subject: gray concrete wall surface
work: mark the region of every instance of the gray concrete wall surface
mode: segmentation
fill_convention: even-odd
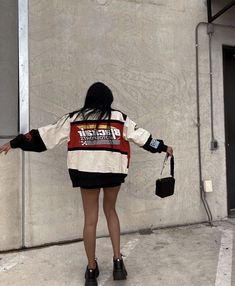
[[[22,209],[21,186],[21,175],[20,168],[21,170],[20,154],[16,154],[12,152],[9,156],[1,155],[0,162],[0,206],[1,211],[0,220],[0,232],[1,236],[0,241],[0,250],[19,248],[21,247],[22,217]]]
[[[151,154],[133,145],[129,175],[119,194],[117,205],[122,231],[128,231],[150,227],[155,227],[198,222],[207,220],[206,213],[200,200],[198,162],[195,50],[195,28],[198,23],[207,21],[206,1],[184,0],[177,1],[169,0],[138,1],[116,0],[63,1],[29,0],[30,128],[35,128],[54,122],[59,116],[82,106],[88,86],[96,81],[104,81],[114,92],[114,106],[126,113],[141,126],[174,147],[176,166],[176,188],[174,197],[160,199],[154,195],[154,185],[162,165],[164,154]],[[25,185],[26,197],[26,246],[30,246],[82,237],[83,221],[82,203],[79,189],[73,189],[67,172],[66,159],[66,146],[64,145],[41,154],[27,153]],[[234,45],[234,29],[215,29],[213,44],[213,59],[215,103],[215,136],[219,143],[219,149],[215,152],[210,152],[210,123],[208,38],[205,26],[201,25],[199,29],[199,51],[200,97],[203,162],[203,179],[212,179],[214,192],[207,196],[214,219],[220,219],[227,216],[223,104],[222,59],[221,45],[225,43]],[[97,235],[107,234],[107,227],[101,210]],[[20,151],[16,150],[12,152],[16,156]],[[102,192],[99,204],[102,208]]]
[[[0,3],[0,145],[5,143],[10,139],[1,139],[2,136],[16,135],[18,126],[18,44],[17,9],[17,0],[2,0]],[[7,157],[0,155],[0,249],[17,248],[21,246],[21,216],[22,212],[21,201],[21,170],[20,153],[11,153]]]
[[[134,1],[29,1],[30,98],[30,108],[31,128],[49,124],[59,116],[80,106],[83,102],[86,91],[90,84],[96,81],[104,81],[114,92],[114,107],[121,109],[140,125],[149,130],[158,138],[163,138],[166,143],[174,147],[176,158],[176,193],[174,197],[162,200],[154,196],[154,185],[162,164],[164,155],[153,155],[133,146],[130,172],[126,183],[122,188],[117,205],[120,217],[122,231],[126,231],[153,226],[172,225],[206,220],[206,215],[200,200],[198,182],[197,141],[195,93],[195,65],[194,32],[197,21],[206,19],[206,8],[204,4],[193,1],[143,1],[139,3]],[[81,199],[79,189],[72,189],[66,169],[66,146],[41,154],[29,154],[27,178],[27,246],[35,245],[51,241],[58,241],[82,236],[83,222]],[[107,233],[106,223],[101,211],[98,234]],[[226,215],[221,210],[215,217]]]

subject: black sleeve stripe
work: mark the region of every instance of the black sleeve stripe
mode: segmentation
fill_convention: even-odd
[[[153,140],[152,135],[150,135],[146,143],[144,144],[143,149],[144,149],[152,153],[156,153],[156,152],[160,153],[162,152],[166,152],[167,148],[166,144],[165,146],[163,140],[157,139],[158,142],[159,140],[159,144],[157,148],[155,148],[152,146],[151,145],[151,141]]]
[[[23,135],[23,134],[18,135],[17,137],[10,141],[10,144],[12,148],[20,148],[25,151],[42,152],[46,150],[48,150],[47,149],[37,129],[33,129],[28,133]]]
[[[11,148],[16,149],[14,148],[18,148],[20,143],[22,140],[23,134],[19,134],[19,135],[10,141]]]

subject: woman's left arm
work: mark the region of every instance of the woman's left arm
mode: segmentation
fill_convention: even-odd
[[[171,156],[173,155],[173,151],[172,147],[165,145],[163,140],[153,138],[149,131],[146,130],[142,128],[138,127],[136,123],[128,117],[127,117],[124,124],[124,138],[129,141],[132,142],[146,150],[152,153],[157,153],[165,152],[169,155]]]

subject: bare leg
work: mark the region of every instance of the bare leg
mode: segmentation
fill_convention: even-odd
[[[83,204],[84,214],[84,226],[83,233],[84,245],[88,261],[88,268],[93,268],[93,270],[96,266],[95,262],[96,244],[96,229],[98,220],[99,204],[99,199],[100,189],[85,189],[81,188],[81,192]]]
[[[117,215],[115,207],[118,194],[119,190],[120,190],[120,186],[117,187],[107,188],[102,189],[104,190],[103,207],[104,213],[106,217],[109,232],[112,244],[114,256],[116,258],[121,258],[120,249],[120,225],[118,215]]]

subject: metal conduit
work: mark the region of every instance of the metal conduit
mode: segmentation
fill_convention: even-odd
[[[18,13],[19,23],[18,27],[19,39],[19,132],[24,133],[28,132],[29,128],[29,70],[28,41],[28,0],[18,0]],[[21,228],[21,234],[22,248],[26,248],[26,243],[25,239],[26,235],[26,171],[25,154],[23,150],[21,153],[21,172],[22,176],[21,191],[21,207],[22,211]]]

